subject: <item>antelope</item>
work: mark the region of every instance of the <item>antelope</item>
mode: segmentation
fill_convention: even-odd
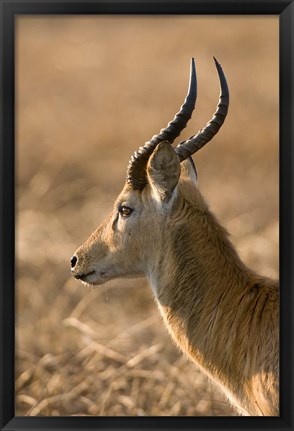
[[[125,184],[114,204],[112,212],[76,251],[71,259],[71,271],[73,276],[87,285],[99,285],[117,277],[147,277],[165,325],[179,348],[205,373],[216,383],[241,415],[262,416],[279,416],[278,376],[279,346],[279,282],[258,275],[247,267],[241,260],[229,239],[227,231],[222,227],[208,207],[198,188],[197,171],[191,156],[213,138],[225,121],[229,104],[229,92],[227,82],[221,65],[214,59],[220,85],[220,96],[216,111],[207,125],[196,134],[174,147],[172,145],[190,119],[195,106],[197,91],[195,61],[191,60],[190,78],[188,92],[183,105],[170,123],[142,147],[133,154],[128,165]]]

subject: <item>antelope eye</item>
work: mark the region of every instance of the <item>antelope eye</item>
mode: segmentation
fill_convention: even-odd
[[[119,208],[119,212],[122,217],[127,217],[131,215],[134,210],[132,208],[125,206],[120,206]]]

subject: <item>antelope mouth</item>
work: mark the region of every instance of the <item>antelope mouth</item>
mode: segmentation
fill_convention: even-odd
[[[74,275],[75,278],[82,281],[86,281],[87,277],[91,276],[91,275],[95,274],[95,271],[92,271],[88,273],[79,273]]]
[[[104,283],[113,278],[105,273],[104,271],[96,271],[94,270],[87,273],[79,273],[73,276],[77,279],[81,280],[83,284],[92,286],[104,284]]]

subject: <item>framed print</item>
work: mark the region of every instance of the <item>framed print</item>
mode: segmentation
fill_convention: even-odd
[[[293,39],[293,2],[191,1],[148,2],[59,1],[1,1],[2,88],[1,133],[1,430],[62,429],[246,429],[293,430],[292,397],[292,327],[292,201]]]

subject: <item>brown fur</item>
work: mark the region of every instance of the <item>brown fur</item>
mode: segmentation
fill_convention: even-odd
[[[146,275],[150,282],[160,311],[171,335],[181,349],[213,380],[218,384],[241,413],[247,415],[279,415],[278,385],[279,333],[279,288],[277,282],[257,275],[246,267],[239,258],[227,235],[208,208],[196,185],[191,166],[188,161],[181,165],[181,178],[177,172],[179,164],[172,146],[161,143],[151,157],[147,168],[148,184],[143,191],[134,191],[126,184],[115,205],[113,212],[76,252],[78,260],[73,274],[96,272],[84,278],[86,283],[99,284],[116,277]],[[134,212],[126,221],[119,215],[117,208],[121,204],[134,208]]]

